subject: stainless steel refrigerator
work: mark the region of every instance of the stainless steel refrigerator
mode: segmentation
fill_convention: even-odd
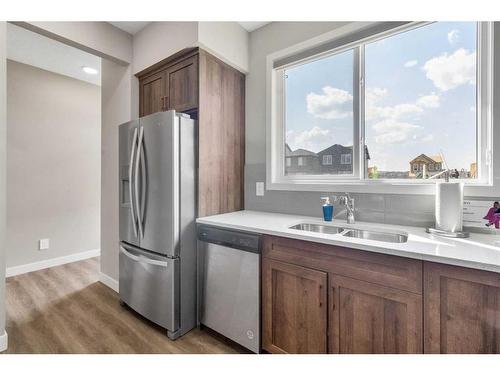
[[[186,333],[196,325],[196,154],[197,147],[195,121],[174,111],[153,114],[119,126],[119,216],[119,290],[121,301],[143,316],[165,328],[169,337],[174,339]]]

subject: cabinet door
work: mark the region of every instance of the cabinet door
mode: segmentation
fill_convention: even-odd
[[[165,77],[166,73],[163,71],[154,74],[145,78],[140,81],[140,117],[161,111],[165,110]]]
[[[263,278],[262,282],[263,304],[263,348],[269,352],[276,353],[327,353],[327,305],[326,301],[327,273],[272,260],[267,258],[263,258]]]
[[[166,85],[168,94],[166,100],[166,105],[168,109],[173,109],[180,112],[192,109],[198,106],[198,56],[193,56],[178,63],[172,66],[167,69],[167,80]]]
[[[357,354],[380,353],[422,353],[422,296],[412,293],[336,275],[329,274],[329,306],[330,352],[344,354],[353,353]]]
[[[487,353],[500,353],[500,274],[489,272],[439,264],[428,262],[424,262],[424,328],[424,344],[426,353],[460,353],[464,354]]]

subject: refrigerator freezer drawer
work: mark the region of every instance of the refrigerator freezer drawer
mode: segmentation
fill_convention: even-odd
[[[169,336],[173,336],[175,331],[179,330],[179,283],[178,279],[179,273],[179,260],[167,258],[162,256],[149,253],[127,244],[121,243],[119,258],[119,294],[123,302],[143,316],[155,323],[169,330]]]

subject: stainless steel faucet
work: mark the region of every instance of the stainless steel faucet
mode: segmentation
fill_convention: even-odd
[[[350,197],[349,193],[345,193],[345,195],[340,197],[339,199],[339,203],[344,205],[346,208],[346,219],[348,224],[353,224],[355,223],[354,210],[354,198]]]

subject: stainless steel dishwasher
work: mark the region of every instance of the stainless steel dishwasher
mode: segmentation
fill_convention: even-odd
[[[260,250],[261,239],[259,235],[224,229],[210,226],[200,225],[198,229],[198,290],[199,322],[254,352],[260,352]]]

